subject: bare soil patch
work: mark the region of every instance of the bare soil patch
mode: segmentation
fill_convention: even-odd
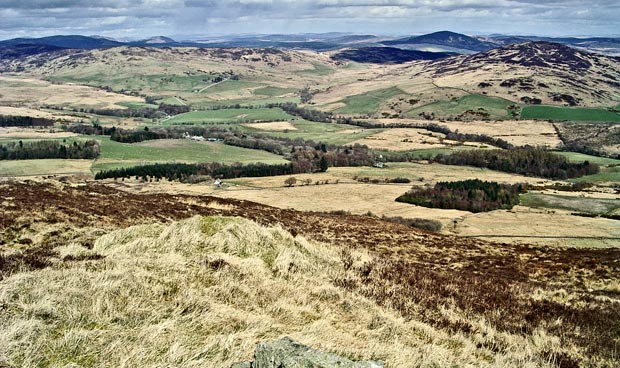
[[[269,131],[293,131],[298,129],[287,121],[282,121],[280,122],[273,122],[257,123],[253,123],[244,124],[242,125],[253,129]]]

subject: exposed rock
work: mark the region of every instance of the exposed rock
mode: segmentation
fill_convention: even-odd
[[[259,343],[256,348],[253,362],[246,362],[233,364],[231,368],[330,368],[334,367],[343,368],[382,368],[384,364],[380,362],[364,361],[352,361],[348,359],[332,353],[322,352],[311,348],[296,342],[286,337],[279,340],[265,343]]]

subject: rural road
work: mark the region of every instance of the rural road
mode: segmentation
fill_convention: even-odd
[[[228,78],[218,82],[214,83],[199,90],[197,93],[201,93],[206,90],[212,87],[222,83],[229,80]]]

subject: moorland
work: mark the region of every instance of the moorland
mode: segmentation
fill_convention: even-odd
[[[448,44],[441,33],[426,38],[394,40],[380,47],[212,47],[183,44],[108,44],[74,49],[56,40],[48,45],[0,44],[0,311],[0,365],[15,366],[224,366],[248,360],[256,342],[288,335],[299,341],[356,359],[379,359],[389,367],[430,366],[616,366],[619,362],[620,336],[620,58],[548,40],[493,44],[462,37],[459,45]],[[407,43],[434,43],[447,49],[436,53],[395,48]]]

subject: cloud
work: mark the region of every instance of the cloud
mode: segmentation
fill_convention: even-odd
[[[467,33],[559,34],[614,34],[620,29],[620,3],[616,0],[587,1],[573,0],[360,0],[103,0],[94,2],[89,0],[1,0],[0,5],[0,38],[78,33],[125,37],[145,37],[162,34],[285,33],[344,31],[363,33],[391,33],[408,34],[447,29]]]

